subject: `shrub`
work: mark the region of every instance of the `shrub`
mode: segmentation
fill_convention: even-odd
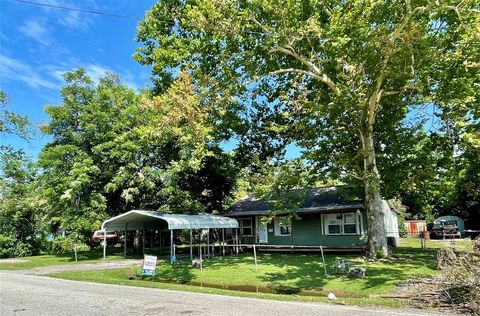
[[[66,237],[56,237],[55,239],[50,242],[50,252],[53,253],[69,253],[74,251],[76,245],[78,251],[79,250],[88,250],[89,246],[82,242],[75,241],[70,238]]]
[[[0,235],[0,258],[4,258],[13,257],[13,255],[15,248],[15,239],[9,236]]]
[[[14,238],[10,236],[0,235],[0,258],[17,257],[23,257],[32,255],[33,251],[32,245],[19,241]]]
[[[15,245],[13,252],[13,257],[23,257],[30,256],[34,253],[32,245],[27,243],[21,242],[17,242]]]

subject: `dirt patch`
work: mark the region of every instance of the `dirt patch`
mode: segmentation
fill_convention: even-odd
[[[0,259],[0,263],[25,263],[29,262],[29,260],[23,259],[12,258],[9,258],[5,259]]]
[[[71,271],[83,271],[100,270],[104,270],[120,268],[134,266],[141,266],[142,260],[124,260],[120,261],[112,261],[96,263],[84,263],[68,265],[64,265],[50,266],[33,269],[32,272],[35,274],[47,274],[60,272]]]

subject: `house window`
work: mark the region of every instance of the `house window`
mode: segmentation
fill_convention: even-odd
[[[332,214],[324,214],[325,231],[326,235],[354,235],[359,233],[359,224],[360,218],[356,216],[356,213],[336,213]]]
[[[275,226],[274,228],[276,237],[277,236],[290,236],[291,234],[291,225],[292,224],[288,223],[288,217],[275,217],[274,222]]]
[[[337,214],[325,214],[326,232],[327,235],[340,235],[341,233],[341,219],[337,218]]]
[[[248,218],[249,219],[241,219],[241,226],[242,236],[253,236],[252,227],[252,219]]]
[[[346,234],[357,234],[357,223],[355,213],[345,213],[347,214],[343,214],[343,233]]]

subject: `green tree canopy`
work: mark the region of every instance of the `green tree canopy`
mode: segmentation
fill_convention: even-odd
[[[358,180],[365,189],[365,202],[369,221],[369,248],[371,257],[386,246],[382,206],[382,188],[389,179],[381,177],[378,156],[391,138],[398,137],[397,128],[412,108],[429,102],[443,109],[452,108],[456,114],[461,106],[464,117],[478,100],[479,69],[478,64],[479,9],[476,0],[443,2],[418,0],[394,1],[226,1],[220,0],[198,1],[159,1],[148,13],[138,27],[137,39],[144,44],[134,56],[140,63],[153,66],[153,79],[158,93],[166,91],[181,71],[187,69],[197,84],[230,107],[244,106],[237,114],[252,123],[260,116],[263,136],[269,138],[267,150],[280,142],[296,140],[305,150],[305,156],[316,165],[319,173]],[[240,138],[249,133],[240,129]]]
[[[39,162],[42,172],[43,190],[53,231],[61,230],[76,232],[88,237],[106,217],[133,209],[147,209],[193,213],[204,211],[222,210],[229,198],[235,182],[235,170],[231,156],[222,152],[212,138],[211,110],[200,106],[187,74],[178,79],[164,95],[152,98],[146,94],[138,94],[124,86],[115,75],[107,75],[95,83],[81,69],[65,74],[66,84],[62,90],[63,104],[55,106],[50,105],[45,108],[52,121],[41,130],[54,138],[42,151]]]

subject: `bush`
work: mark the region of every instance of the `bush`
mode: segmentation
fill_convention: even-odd
[[[0,235],[0,258],[17,257],[23,257],[32,255],[33,247],[29,244],[17,241],[16,239],[10,236]]]
[[[9,236],[0,235],[0,258],[5,258],[12,257],[14,252],[15,246],[15,239]]]
[[[74,251],[76,244],[77,250],[88,250],[89,246],[82,242],[75,241],[70,238],[66,237],[56,237],[54,240],[50,241],[50,252],[53,253],[70,253]]]
[[[13,257],[23,257],[30,256],[34,254],[34,250],[31,244],[21,242],[17,242],[14,248]]]

